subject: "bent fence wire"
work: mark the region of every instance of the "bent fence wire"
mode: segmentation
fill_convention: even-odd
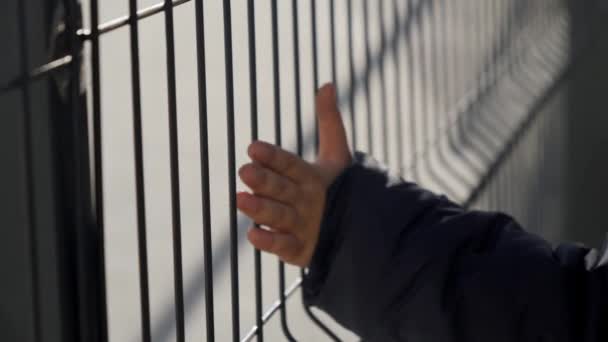
[[[506,211],[516,216],[526,226],[550,236],[559,225],[563,112],[558,101],[550,101],[573,60],[569,42],[570,18],[563,2],[546,0],[408,0],[202,1],[82,1],[84,24],[80,23],[77,2],[65,0],[55,8],[57,49],[50,62],[30,68],[26,39],[28,19],[20,4],[21,75],[0,84],[0,95],[21,89],[26,144],[31,133],[29,89],[32,82],[66,72],[69,79],[54,84],[68,96],[73,118],[83,113],[81,86],[86,90],[89,126],[73,123],[74,144],[87,143],[92,157],[75,145],[75,153],[89,160],[74,171],[77,196],[84,204],[91,179],[93,217],[81,217],[80,235],[87,220],[93,220],[97,239],[96,257],[79,254],[79,268],[93,267],[100,289],[77,292],[77,298],[94,297],[101,305],[83,305],[80,311],[95,310],[99,319],[79,327],[86,340],[138,341],[233,340],[350,340],[356,338],[321,313],[292,299],[300,290],[302,272],[250,248],[243,233],[251,223],[235,211],[235,194],[242,186],[235,177],[237,166],[245,161],[245,149],[250,140],[267,139],[312,161],[317,145],[313,101],[315,90],[324,82],[335,82],[339,91],[341,108],[353,149],[369,152],[407,179],[416,181],[469,207]],[[33,184],[29,184],[30,211],[34,211]],[[33,283],[37,284],[37,266],[33,264]],[[25,145],[26,156],[32,156],[32,146]],[[74,211],[89,214],[86,205]]]

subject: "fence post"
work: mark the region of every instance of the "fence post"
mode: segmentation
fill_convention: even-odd
[[[0,341],[46,342],[99,341],[102,336],[98,282],[96,241],[100,238],[96,232],[91,206],[87,127],[84,96],[80,89],[80,57],[71,54],[82,49],[75,34],[80,25],[80,10],[76,1],[50,0],[7,0],[0,3],[0,41],[5,51],[0,56],[0,152],[3,161],[0,170],[0,213],[3,222],[0,231],[0,271],[2,275],[0,298]],[[70,24],[63,25],[69,13]]]

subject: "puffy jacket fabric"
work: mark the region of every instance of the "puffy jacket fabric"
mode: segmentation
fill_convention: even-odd
[[[442,197],[393,176],[371,158],[357,153],[355,163],[344,172],[328,190],[327,203],[319,240],[312,262],[304,280],[304,296],[307,303],[325,311],[345,327],[358,334],[364,341],[459,342],[567,342],[608,342],[608,252],[600,253],[582,246],[562,245],[555,249],[541,238],[524,230],[510,217],[504,214],[466,210]]]

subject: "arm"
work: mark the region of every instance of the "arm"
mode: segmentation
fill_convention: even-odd
[[[607,341],[606,265],[589,259],[589,249],[565,245],[555,252],[544,240],[523,230],[507,215],[465,210],[450,201],[390,175],[372,160],[362,155],[351,157],[333,86],[324,86],[317,96],[320,147],[317,162],[311,163],[268,143],[254,142],[247,151],[252,161],[239,170],[240,179],[252,190],[237,195],[237,208],[261,226],[252,227],[248,234],[249,240],[256,248],[276,255],[283,261],[310,269],[304,281],[305,301],[326,311],[338,321],[368,341],[463,342],[558,342],[563,341],[592,342]]]
[[[370,341],[606,341],[608,323],[606,290],[608,277],[605,266],[587,272],[585,264],[586,249],[572,246],[562,246],[556,252],[543,240],[522,230],[515,221],[503,214],[466,211],[444,198],[392,177],[367,157],[358,154],[355,164],[346,170],[329,189],[326,209],[319,240],[305,283],[305,297],[307,302],[324,310],[345,326]]]

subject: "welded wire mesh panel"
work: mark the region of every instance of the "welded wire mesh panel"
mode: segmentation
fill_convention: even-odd
[[[357,340],[322,313],[303,306],[298,298],[302,271],[253,250],[244,235],[252,223],[235,211],[235,194],[245,188],[236,178],[237,167],[246,162],[246,147],[253,140],[266,139],[313,161],[317,143],[313,98],[321,83],[335,82],[352,149],[368,152],[404,176],[467,206],[508,211],[528,227],[554,235],[560,220],[562,124],[558,103],[546,103],[571,63],[568,13],[562,2],[547,0],[368,0],[244,0],[110,1],[83,0],[84,25],[69,32],[83,41],[86,78],[81,81],[88,94],[90,146],[96,225],[104,238],[100,241],[102,296],[101,338],[112,341],[261,340],[276,341]],[[20,87],[27,98],[27,82],[53,70],[78,65],[78,46],[53,60],[1,86],[1,93]]]
[[[251,222],[235,212],[235,192],[243,187],[235,178],[235,169],[244,162],[247,143],[259,139],[270,141],[312,159],[315,151],[313,96],[320,84],[330,81],[337,83],[353,149],[369,151],[408,178],[467,204],[484,199],[493,194],[478,189],[487,187],[489,170],[505,178],[499,197],[507,200],[499,206],[520,215],[527,206],[513,188],[536,189],[523,184],[538,178],[539,159],[529,154],[531,175],[496,165],[498,159],[521,159],[503,151],[521,138],[518,128],[528,122],[530,110],[567,64],[567,18],[558,3],[550,1],[272,1],[91,2],[83,7],[90,9],[91,17],[81,34],[90,41],[91,109],[96,128],[94,145],[99,177],[98,192],[105,227],[109,333],[110,340],[247,340],[256,336],[261,340],[290,340],[353,339],[332,324],[329,335],[313,323],[298,300],[285,301],[298,291],[300,271],[253,251],[243,236]]]

